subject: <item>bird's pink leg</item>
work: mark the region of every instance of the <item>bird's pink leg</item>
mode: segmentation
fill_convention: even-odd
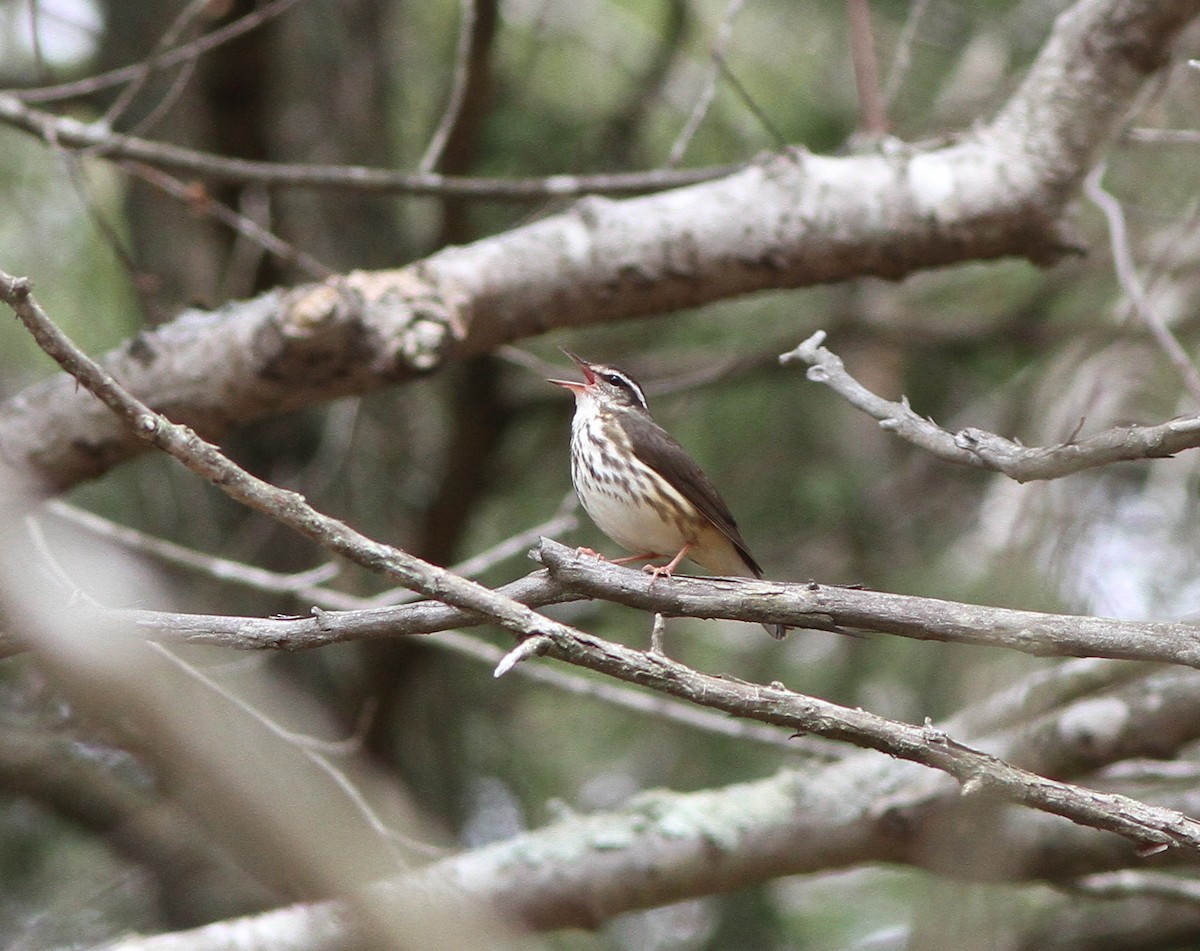
[[[662,576],[671,577],[674,571],[691,549],[693,547],[691,543],[685,543],[678,553],[672,558],[670,562],[662,566],[656,566],[650,565],[644,566],[643,570],[656,578]]]
[[[623,565],[642,560],[659,557],[657,553],[645,553],[636,555],[624,556],[620,558],[610,559],[606,556],[588,547],[578,547],[576,553],[592,556],[602,561],[617,565]]]
[[[612,564],[624,565],[634,562],[658,557],[657,553],[650,552],[637,555],[624,556],[616,559],[610,559]]]

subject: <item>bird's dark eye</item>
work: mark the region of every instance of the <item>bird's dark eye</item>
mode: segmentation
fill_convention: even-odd
[[[611,386],[622,392],[643,408],[647,408],[645,397],[639,385],[628,376],[622,372],[614,370],[597,371],[597,376]]]

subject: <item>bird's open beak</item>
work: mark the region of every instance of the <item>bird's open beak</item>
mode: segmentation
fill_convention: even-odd
[[[572,352],[563,348],[563,352],[578,365],[585,377],[585,382],[552,379],[547,381],[568,389],[575,393],[581,392],[594,383],[596,378],[590,364]]]

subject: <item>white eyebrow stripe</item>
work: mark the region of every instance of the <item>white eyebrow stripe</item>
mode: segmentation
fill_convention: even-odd
[[[603,372],[610,373],[620,378],[630,389],[634,394],[641,406],[648,411],[648,406],[644,392],[638,383],[623,371],[613,367],[605,367]]]

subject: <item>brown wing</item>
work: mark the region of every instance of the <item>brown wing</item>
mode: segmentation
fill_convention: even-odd
[[[630,412],[622,420],[636,457],[666,479],[668,483],[693,504],[732,544],[747,565],[757,577],[762,577],[762,570],[751,554],[728,507],[713,484],[678,441],[643,412]]]

